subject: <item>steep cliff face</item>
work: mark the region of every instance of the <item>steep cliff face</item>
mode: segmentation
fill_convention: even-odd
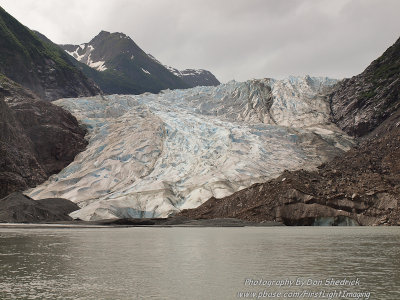
[[[100,93],[100,89],[69,61],[68,55],[58,47],[41,40],[31,31],[16,20],[0,7],[0,73],[2,73],[14,81],[31,90],[42,99],[51,101],[63,97],[71,97],[95,95]]]
[[[15,116],[13,112],[4,101],[4,96],[10,94],[5,90],[0,87],[0,198],[5,196],[14,191],[25,189],[30,186],[35,186],[46,179],[46,175],[43,169],[38,162],[35,154],[33,142],[27,136],[23,128]]]
[[[398,39],[394,45],[387,49],[383,55],[371,63],[366,70],[362,73],[349,79],[345,79],[336,87],[336,91],[331,96],[331,105],[333,117],[338,126],[350,135],[359,137],[367,134],[373,130],[400,107],[400,39]]]
[[[81,128],[76,120],[71,114],[52,104],[38,99],[33,93],[5,77],[0,75],[0,111],[1,115],[0,130],[0,143],[1,147],[0,164],[0,197],[5,196],[10,193],[32,187],[42,182],[52,174],[58,172],[72,161],[77,154],[85,148],[87,143],[84,139],[85,130]]]

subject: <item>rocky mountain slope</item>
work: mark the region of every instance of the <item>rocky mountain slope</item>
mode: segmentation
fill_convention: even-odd
[[[337,87],[336,92],[331,95],[331,102],[333,117],[338,126],[351,135],[359,137],[369,133],[378,126],[387,118],[400,108],[400,37],[383,55],[371,63],[369,67],[362,73],[349,79],[343,80]]]
[[[52,45],[41,40],[31,31],[16,20],[0,7],[0,72],[12,80],[31,90],[41,98],[47,100],[53,100],[65,97],[74,97],[95,95],[100,93],[99,88],[71,63],[68,55],[59,48]]]
[[[335,87],[335,92],[330,96],[334,119],[340,127],[350,134],[364,137],[360,144],[343,155],[319,167],[317,171],[306,171],[286,172],[279,177],[261,184],[257,184],[222,199],[212,198],[196,209],[183,211],[181,215],[190,218],[236,217],[245,220],[261,222],[275,220],[290,225],[316,225],[320,224],[341,225],[350,224],[373,225],[400,225],[400,112],[399,105],[400,73],[399,64],[400,50],[398,41],[369,66],[363,73],[350,79],[344,80]]]
[[[81,70],[89,77],[93,79],[101,88],[106,94],[140,94],[146,92],[151,92],[156,93],[164,89],[189,88],[197,85],[201,83],[205,85],[216,85],[220,83],[209,71],[200,71],[182,74],[176,72],[172,72],[152,56],[147,54],[129,37],[122,33],[101,31],[97,36],[93,38],[90,42],[79,45],[61,45],[59,46],[78,61],[89,66],[92,70],[80,66]]]
[[[187,69],[180,71],[174,68],[173,73],[175,74],[191,87],[200,86],[216,86],[220,84],[220,83],[216,77],[209,71],[201,69]]]
[[[216,86],[220,84],[217,78],[209,71],[202,69],[186,69],[181,71],[177,69],[170,66],[164,65],[167,69],[175,75],[183,80],[189,87],[204,86]],[[150,54],[147,55],[161,65],[163,64],[154,57]]]
[[[77,60],[72,56],[65,53],[60,46],[54,43],[50,40],[44,35],[36,31],[33,31],[37,37],[46,43],[50,44],[54,47],[59,48],[70,62],[86,76],[95,82],[99,86],[103,87],[106,91],[102,93],[115,94],[131,94],[136,92],[137,90],[135,86],[130,80],[124,77],[124,75],[112,70],[107,71],[109,72],[100,71],[87,65],[84,63]]]
[[[20,191],[38,184],[46,180],[50,175],[58,172],[71,162],[77,154],[85,148],[87,143],[84,139],[85,130],[79,127],[77,120],[69,113],[59,107],[39,99],[30,91],[0,74],[0,113],[1,117],[0,128],[0,198],[5,196],[14,191]]]
[[[16,118],[13,112],[4,101],[4,96],[8,94],[6,90],[0,87],[0,115],[1,119],[0,126],[0,198],[5,196],[14,191],[25,189],[30,186],[35,186],[46,179],[46,174],[39,164],[34,153],[34,147],[31,141],[26,135],[22,126]]]
[[[113,76],[123,83],[123,92],[133,94],[138,94],[146,92],[151,92],[156,93],[164,89],[168,89],[185,88],[190,87],[181,80],[181,79],[170,72],[163,66],[153,60],[141,49],[136,44],[131,38],[121,33],[113,33],[102,31],[88,43],[77,45],[60,45],[65,51],[79,61],[104,74],[90,72],[86,69],[82,69],[89,77],[94,75],[93,79],[97,82],[104,92],[108,94],[121,93],[120,89],[107,81],[106,79]]]
[[[353,144],[352,140],[330,121],[329,103],[324,95],[337,81],[324,78],[306,77],[289,77],[284,80],[262,79],[240,83],[234,81],[214,87],[200,87],[184,90],[165,91],[159,94],[146,94],[135,96],[111,96],[90,98],[64,99],[54,102],[69,111],[88,127],[89,147],[77,156],[74,162],[43,184],[27,192],[34,199],[61,197],[77,202],[81,209],[71,215],[82,220],[93,220],[110,218],[147,217],[164,217],[186,208],[196,207],[212,196],[220,198],[247,187],[256,182],[261,182],[279,175],[286,169],[313,168],[350,148]]]

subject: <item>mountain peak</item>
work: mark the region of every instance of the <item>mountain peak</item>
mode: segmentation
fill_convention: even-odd
[[[137,46],[129,36],[121,32],[111,32],[103,30],[101,30],[99,34],[94,37],[89,43],[91,43],[99,40],[116,39],[126,39],[131,41],[135,44],[136,48]]]
[[[103,39],[108,37],[112,34],[108,31],[102,30],[91,40],[98,39]]]
[[[113,94],[117,93],[138,94],[146,92],[152,92],[156,93],[164,89],[187,88],[197,86],[202,86],[219,85],[220,83],[213,74],[205,70],[199,70],[189,69],[181,71],[164,65],[152,56],[147,54],[128,36],[121,32],[110,32],[102,30],[98,35],[93,38],[90,42],[79,45],[60,45],[63,49],[77,60],[98,71],[106,73],[100,75],[87,70],[85,71],[89,77],[94,76],[93,80],[98,83],[105,93]],[[106,79],[99,77],[108,77]]]
[[[129,53],[134,55],[138,52],[143,52],[141,48],[127,35],[121,32],[110,32],[102,30],[99,34],[92,39],[89,43],[85,43],[89,46],[89,45],[103,52],[103,56],[102,60],[107,57],[120,55],[118,54],[123,53]],[[92,55],[96,55],[94,52]]]

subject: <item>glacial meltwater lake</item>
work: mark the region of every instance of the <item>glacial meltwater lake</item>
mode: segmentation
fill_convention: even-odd
[[[0,225],[0,299],[208,299],[400,299],[400,228],[396,227],[250,227],[228,228],[184,228],[180,227],[162,228],[137,227],[133,228],[7,228]]]

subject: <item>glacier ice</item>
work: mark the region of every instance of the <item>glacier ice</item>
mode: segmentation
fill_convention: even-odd
[[[25,192],[32,198],[62,197],[77,202],[81,209],[72,213],[72,217],[84,220],[93,220],[120,217],[165,217],[182,209],[196,207],[211,197],[220,198],[258,182],[277,176],[286,169],[313,168],[337,154],[350,148],[354,141],[330,121],[329,103],[321,94],[337,81],[331,79],[307,77],[292,77],[282,80],[265,79],[242,82],[233,81],[214,87],[199,87],[183,90],[167,90],[157,94],[99,96],[88,98],[60,99],[54,103],[68,110],[88,128],[87,138],[89,142],[87,149],[78,155],[70,165],[41,185]]]

